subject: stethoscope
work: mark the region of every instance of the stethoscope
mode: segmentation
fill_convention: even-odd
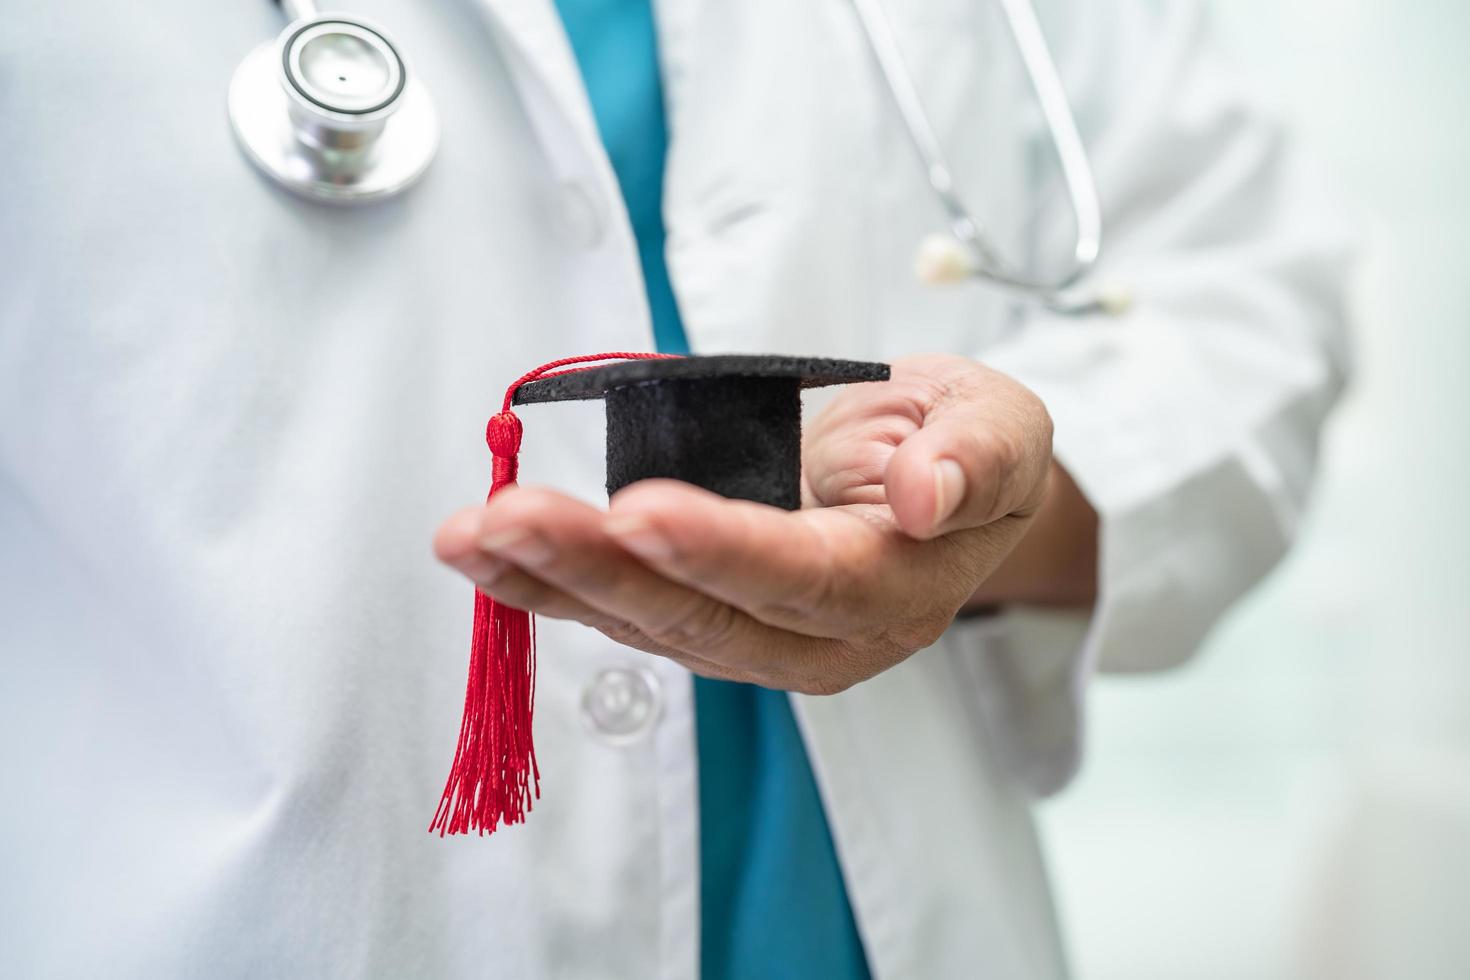
[[[423,175],[438,149],[439,125],[433,102],[387,33],[369,21],[352,16],[317,13],[311,0],[277,0],[291,21],[275,41],[259,45],[241,63],[231,80],[228,104],[232,128],[245,155],[267,176],[297,195],[331,204],[356,205],[384,199],[405,191]],[[946,283],[978,278],[1061,313],[1122,313],[1131,302],[1127,291],[1115,287],[1078,293],[1076,288],[1097,263],[1101,249],[1101,210],[1093,174],[1058,73],[1029,0],[998,0],[1050,135],[1076,225],[1069,269],[1051,280],[1029,277],[1002,259],[957,191],[952,170],[923,105],[881,0],[850,0],[934,195],[948,217],[949,233],[926,236],[916,253],[915,272],[926,283]]]
[[[353,205],[382,200],[403,192],[422,176],[436,153],[440,135],[437,114],[424,84],[412,76],[394,41],[376,25],[357,17],[317,13],[311,0],[278,0],[291,22],[274,42],[259,44],[239,65],[230,83],[228,106],[232,127],[243,152],[260,170],[288,190],[317,201]]]

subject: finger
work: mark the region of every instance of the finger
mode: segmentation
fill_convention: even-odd
[[[612,617],[564,592],[520,570],[507,561],[487,553],[478,546],[478,539],[481,522],[481,508],[470,508],[457,513],[442,525],[435,539],[435,552],[440,559],[470,579],[479,590],[509,606],[552,618],[575,621],[599,630],[630,646],[652,645],[652,641],[630,624]]]
[[[1040,401],[1023,387],[1000,374],[981,368],[975,378],[984,385],[960,385],[940,398],[928,409],[922,428],[903,441],[890,458],[884,478],[887,499],[901,528],[917,538],[933,538],[959,529],[982,527],[1009,515],[1030,516],[1042,501],[1050,465],[1051,421]]]
[[[614,539],[657,571],[745,611],[762,622],[804,633],[835,638],[851,637],[892,615],[891,597],[907,594],[914,583],[899,581],[906,569],[921,568],[915,542],[895,531],[882,508],[829,508],[792,512],[746,501],[729,500],[677,481],[648,480],[620,491],[614,498],[605,528]]]
[[[477,584],[480,590],[511,607],[525,610],[539,616],[574,621],[593,628],[619,644],[670,659],[690,669],[725,679],[750,680],[744,672],[718,665],[653,639],[632,623],[606,614],[512,565],[507,565],[493,580]]]
[[[840,506],[850,504],[880,504],[885,502],[884,474],[895,449],[918,429],[918,424],[893,416],[881,416],[833,429],[807,439],[803,447],[803,507]]]
[[[525,489],[499,494],[482,510],[478,538],[479,548],[608,616],[627,623],[658,644],[705,661],[749,672],[785,687],[788,672],[799,672],[830,643],[771,627],[689,585],[676,582],[652,570],[615,542],[603,529],[603,514],[587,505],[548,490]]]
[[[481,521],[481,507],[464,509],[446,521],[435,537],[435,550],[440,559],[466,576],[482,591],[509,606],[551,618],[569,620],[594,628],[619,644],[673,660],[695,673],[715,679],[754,683],[757,679],[748,673],[705,660],[655,641],[632,623],[611,616],[536,578],[504,560],[490,556],[478,547],[477,539]]]
[[[810,493],[806,506],[834,506],[856,503],[884,503],[883,474],[895,449],[922,426],[923,412],[919,398],[921,393],[913,390],[913,385],[901,381],[880,385],[858,385],[846,390],[805,429],[802,453],[804,487]]]

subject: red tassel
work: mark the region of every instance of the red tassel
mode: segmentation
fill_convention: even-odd
[[[492,833],[502,823],[521,823],[539,792],[539,776],[531,734],[534,703],[534,627],[528,612],[508,607],[476,590],[470,664],[464,712],[454,762],[430,831],[453,834],[471,832]],[[522,425],[509,409],[489,420],[485,436],[493,457],[493,479],[489,497],[516,480]]]
[[[532,734],[535,694],[535,620],[528,612],[509,607],[476,590],[470,664],[462,724],[453,764],[440,802],[429,829],[443,834],[492,833],[502,824],[522,823],[539,795],[539,775]],[[506,392],[502,412],[488,421],[485,438],[493,456],[493,476],[489,497],[516,481],[523,425],[510,408],[517,388],[530,381],[572,372],[555,370],[569,365],[608,360],[661,359],[679,355],[616,352],[567,358],[545,364],[516,380]]]

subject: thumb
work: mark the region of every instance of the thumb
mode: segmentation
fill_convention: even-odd
[[[927,539],[965,528],[981,527],[1011,515],[1029,516],[1042,504],[1051,463],[1051,420],[1040,400],[1023,386],[993,371],[982,391],[972,389],[944,397],[928,409],[922,426],[901,443],[889,460],[884,476],[885,495],[900,527],[913,538]]]

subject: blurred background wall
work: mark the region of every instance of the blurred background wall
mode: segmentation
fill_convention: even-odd
[[[1356,287],[1357,379],[1329,435],[1315,507],[1296,552],[1219,628],[1194,663],[1170,675],[1099,680],[1091,700],[1090,757],[1079,781],[1041,814],[1074,965],[1080,980],[1470,978],[1470,167],[1470,5],[1460,0],[1220,0],[1213,11],[1220,43],[1294,127],[1358,219],[1366,245]]]

